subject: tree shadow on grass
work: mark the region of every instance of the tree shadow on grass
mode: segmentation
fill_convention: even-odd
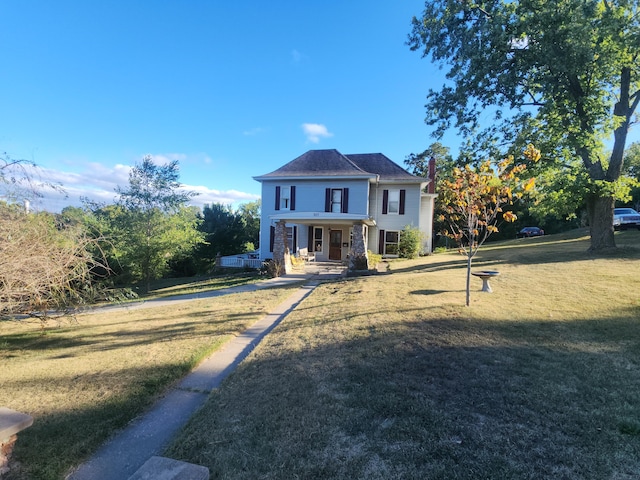
[[[45,395],[50,392],[57,396],[57,392],[68,388],[77,390],[79,397],[92,398],[92,405],[68,407],[44,401],[41,412],[28,412],[35,417],[32,426],[20,433],[13,456],[19,464],[18,470],[9,474],[7,480],[28,478],[39,479],[60,479],[71,468],[77,465],[94,452],[115,431],[124,427],[133,419],[145,411],[166,388],[189,371],[190,365],[185,362],[138,369],[131,371],[124,369],[111,372],[98,372],[81,377],[57,375],[53,370],[50,377],[39,381],[38,385],[18,383],[10,387],[31,391],[33,395]],[[109,390],[110,386],[119,386],[117,394]],[[94,390],[94,394],[87,394],[88,390]]]
[[[492,322],[441,319],[436,321],[408,321],[389,330],[377,328],[346,342],[335,342],[330,324],[305,333],[328,340],[316,348],[287,350],[286,320],[223,385],[165,453],[172,457],[208,466],[214,478],[270,477],[275,478],[370,478],[415,478],[503,479],[524,478],[615,478],[639,471],[640,436],[628,434],[626,426],[640,423],[640,379],[638,350],[631,345],[621,349],[616,338],[603,338],[598,319],[570,323],[535,320],[507,327]],[[640,337],[640,328],[632,317],[614,320],[611,327],[625,329],[627,335]],[[563,339],[558,337],[558,328],[564,331]]]

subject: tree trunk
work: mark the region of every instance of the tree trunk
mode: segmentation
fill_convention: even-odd
[[[467,259],[467,264],[466,287],[466,306],[470,306],[470,281],[471,271],[472,255],[472,251],[470,247],[469,249]]]
[[[596,251],[616,247],[614,236],[613,222],[614,198],[610,196],[602,197],[591,193],[587,198],[587,209],[590,227],[591,245],[588,251]]]

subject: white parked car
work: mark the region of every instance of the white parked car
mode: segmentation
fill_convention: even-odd
[[[614,217],[613,222],[614,230],[622,230],[630,228],[636,228],[640,230],[640,213],[630,208],[614,208]]]

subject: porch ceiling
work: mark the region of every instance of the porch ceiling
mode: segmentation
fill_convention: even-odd
[[[334,225],[338,224],[347,225],[351,225],[355,223],[363,223],[368,226],[376,226],[375,220],[366,215],[362,215],[345,213],[317,212],[288,212],[271,215],[269,217],[270,220],[275,221],[283,220],[289,223],[294,223],[308,225],[314,225],[329,224]]]

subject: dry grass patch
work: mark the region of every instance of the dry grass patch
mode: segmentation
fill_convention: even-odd
[[[392,273],[322,285],[274,330],[215,394],[166,454],[210,467],[213,478],[326,478],[535,479],[634,478],[640,465],[640,231],[616,236],[623,248],[616,253],[594,256],[586,253],[588,238],[578,235],[487,245],[475,260],[476,269],[494,268],[502,273],[493,282],[494,294],[480,293],[481,280],[475,279],[471,308],[464,307],[464,258],[449,254],[391,264]]]
[[[21,433],[14,456],[24,466],[9,478],[58,479],[69,469],[90,454],[111,434],[144,410],[159,394],[232,336],[242,331],[267,313],[290,293],[289,288],[245,293],[148,309],[121,309],[77,316],[77,321],[47,328],[43,335],[37,322],[0,322],[0,355],[2,373],[0,380],[0,404],[35,416],[34,426]]]

